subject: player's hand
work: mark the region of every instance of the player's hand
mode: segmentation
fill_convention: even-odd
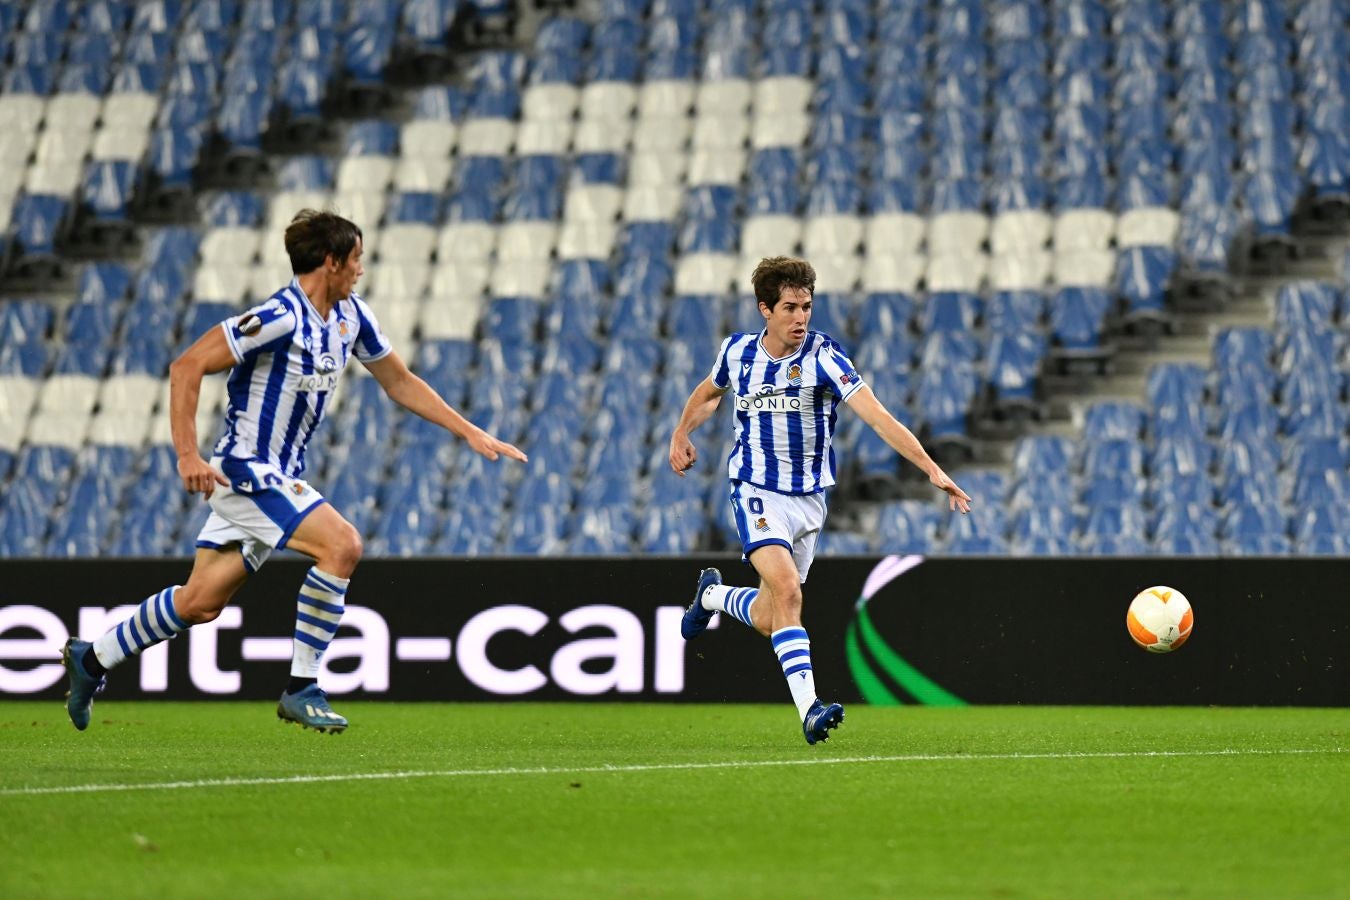
[[[217,483],[226,486],[230,483],[225,477],[214,469],[197,453],[178,458],[177,468],[186,490],[190,493],[201,493],[204,497],[209,499],[213,492]]]
[[[476,452],[492,461],[496,461],[503,455],[521,462],[529,462],[526,454],[512,444],[502,441],[481,429],[476,429],[465,438],[470,447]]]
[[[697,452],[694,446],[687,436],[681,433],[672,434],[669,455],[669,461],[673,471],[683,478],[686,471],[693,467],[697,459]]]
[[[971,498],[940,468],[935,466],[930,473],[930,482],[949,495],[949,510],[958,510],[964,514],[970,511]]]

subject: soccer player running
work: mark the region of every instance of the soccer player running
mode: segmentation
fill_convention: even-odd
[[[179,472],[187,492],[204,494],[212,511],[196,541],[196,557],[186,585],[170,586],[146,599],[132,616],[92,643],[72,637],[65,646],[62,659],[69,676],[68,713],[77,730],[89,725],[93,696],[105,685],[105,673],[136,654],[197,624],[212,621],[273,549],[290,548],[315,560],[299,590],[290,681],[277,706],[278,717],[319,731],[342,732],[348,720],[333,711],[317,682],[322,656],[338,629],[350,579],[362,555],[361,534],[301,478],[308,444],[323,418],[344,367],[353,355],[366,366],[392,401],[464,439],[473,450],[493,461],[502,456],[526,462],[526,454],[470,423],[409,369],[384,337],[369,306],[353,289],[363,273],[361,228],[332,212],[300,211],[285,230],[284,242],[296,277],[265,302],[205,333],[170,367],[170,419]],[[203,376],[230,370],[225,428],[209,463],[200,455],[195,420]]]
[[[698,459],[689,435],[710,418],[729,389],[734,394],[736,439],[728,459],[731,504],[744,555],[761,579],[758,590],[725,586],[715,567],[700,572],[696,593],[681,622],[686,641],[702,633],[714,612],[723,612],[770,638],[800,716],[807,744],[824,741],[845,716],[841,704],[822,702],[816,694],[808,634],[802,625],[802,590],[827,513],[825,490],[836,482],[832,442],[838,405],[842,400],[902,456],[920,468],[934,485],[949,495],[949,508],[967,513],[971,500],[929,456],[916,437],[881,404],[831,336],[809,330],[816,271],[805,261],[785,256],[762,259],[750,278],[765,327],[759,334],[736,333],[723,342],[710,375],[693,390],[670,440],[669,462],[682,477]]]

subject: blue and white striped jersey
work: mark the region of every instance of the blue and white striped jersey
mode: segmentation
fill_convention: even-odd
[[[373,362],[393,351],[367,304],[355,292],[337,304],[324,321],[295,279],[265,302],[221,324],[236,364],[229,374],[225,432],[213,451],[219,456],[266,461],[294,479],[304,470],[306,446],[321,420],[342,371],[353,353],[362,362]]]
[[[812,494],[835,484],[836,467],[831,445],[836,424],[838,403],[848,399],[864,383],[836,341],[822,333],[810,331],[797,351],[781,359],[773,359],[763,347],[763,334],[735,333],[723,343],[709,378],[717,388],[730,388],[734,404],[736,441],[728,458],[728,477],[787,494]]]

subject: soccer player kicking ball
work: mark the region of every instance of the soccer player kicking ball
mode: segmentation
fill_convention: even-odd
[[[197,624],[212,621],[275,548],[290,548],[314,559],[298,596],[291,679],[277,707],[277,717],[325,732],[342,732],[348,721],[332,710],[317,680],[322,656],[338,629],[348,584],[363,552],[360,534],[317,491],[301,479],[307,445],[323,418],[341,373],[352,355],[366,366],[392,401],[464,439],[473,450],[494,461],[503,456],[526,462],[526,454],[468,422],[408,368],[384,337],[369,306],[353,290],[362,273],[363,234],[355,224],[333,213],[301,210],[287,228],[283,239],[296,277],[265,302],[205,333],[170,368],[170,420],[179,473],[187,491],[204,494],[212,511],[196,541],[195,563],[185,585],[168,587],[145,600],[134,615],[92,643],[72,637],[65,646],[62,659],[69,676],[68,713],[77,730],[89,725],[93,697],[105,685],[105,673],[136,654]],[[195,422],[202,376],[230,370],[225,428],[209,463],[199,454]]]
[[[698,455],[689,435],[711,416],[728,390],[734,394],[736,440],[728,459],[731,504],[745,557],[761,578],[759,590],[724,586],[717,568],[701,571],[695,597],[683,617],[681,632],[687,641],[702,633],[714,612],[724,612],[770,638],[795,702],[808,745],[824,740],[845,718],[842,705],[822,702],[816,694],[808,634],[801,624],[802,591],[827,512],[825,490],[836,482],[832,441],[838,403],[845,402],[896,451],[927,473],[931,483],[949,495],[950,509],[968,512],[971,500],[929,456],[915,436],[888,411],[863,382],[838,344],[827,335],[808,330],[816,274],[809,262],[787,257],[763,259],[750,278],[765,327],[759,334],[734,334],[723,342],[711,374],[693,390],[670,440],[670,466],[681,475],[695,464]]]

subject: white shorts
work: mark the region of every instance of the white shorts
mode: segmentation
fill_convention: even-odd
[[[750,554],[758,548],[772,544],[783,545],[791,553],[803,584],[814,557],[818,537],[826,519],[827,505],[824,491],[802,495],[784,494],[745,482],[732,480],[730,496],[734,518],[743,548],[743,561],[748,562]]]
[[[238,542],[246,567],[251,572],[256,571],[266,560],[274,548],[284,548],[291,535],[308,514],[325,502],[325,498],[304,481],[288,477],[273,465],[255,460],[214,457],[209,464],[231,482],[229,486],[217,485],[208,501],[212,511],[196,540],[196,547],[220,549]]]

